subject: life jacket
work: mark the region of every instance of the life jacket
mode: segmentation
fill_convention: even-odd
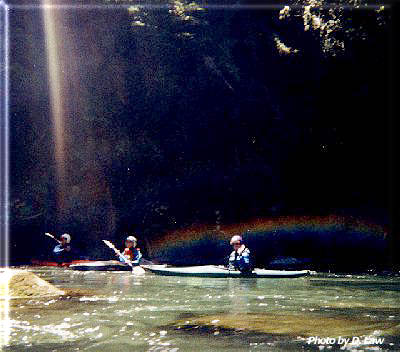
[[[229,264],[233,266],[235,270],[241,270],[244,269],[240,267],[240,263],[243,256],[245,253],[248,257],[250,255],[250,251],[246,246],[241,252],[240,254],[235,251],[232,251],[231,255],[229,257]],[[251,260],[247,269],[246,267],[246,270],[251,270]]]
[[[129,257],[129,260],[133,261],[135,257],[135,251],[138,252],[140,251],[140,248],[135,247],[133,248],[125,248],[123,253],[124,255]]]

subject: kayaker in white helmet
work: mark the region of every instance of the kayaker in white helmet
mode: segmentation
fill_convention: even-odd
[[[133,265],[139,265],[142,257],[142,255],[140,251],[140,248],[136,248],[137,242],[137,238],[131,235],[126,238],[125,243],[125,247],[126,247],[123,252],[124,257],[131,261]],[[124,262],[124,261],[121,257],[119,261]]]
[[[249,273],[252,271],[250,254],[250,250],[243,244],[243,240],[241,236],[236,235],[231,238],[230,243],[233,247],[233,250],[229,257],[229,270],[238,270],[244,273]]]
[[[69,234],[65,233],[61,236],[60,237],[59,244],[53,249],[53,253],[57,262],[61,263],[63,262],[67,262],[71,261],[71,247],[70,243],[71,241],[71,237]]]
[[[66,233],[62,235],[61,238],[62,241],[66,241],[64,242],[68,244],[69,242],[70,244],[71,238],[72,237],[68,234]]]

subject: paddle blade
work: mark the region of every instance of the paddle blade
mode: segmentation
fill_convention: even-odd
[[[103,240],[103,241],[108,247],[112,249],[116,249],[114,245],[109,241],[107,240]]]
[[[54,239],[55,239],[55,237],[49,233],[46,232],[45,235],[50,237]]]
[[[53,239],[59,243],[61,243],[57,238],[49,233],[46,232],[45,235],[52,238]]]

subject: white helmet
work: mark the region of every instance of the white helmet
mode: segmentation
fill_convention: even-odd
[[[71,236],[68,234],[66,233],[62,235],[61,238],[64,238],[66,241],[66,243],[70,243],[71,239]]]
[[[137,239],[133,236],[128,236],[126,239],[126,241],[128,241],[132,242],[136,244],[137,243]]]
[[[230,241],[231,246],[234,242],[238,242],[242,243],[242,237],[238,235],[236,235],[232,237]]]

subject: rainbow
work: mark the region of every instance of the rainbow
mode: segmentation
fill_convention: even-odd
[[[354,217],[349,217],[334,215],[326,216],[283,216],[271,218],[259,218],[236,224],[217,226],[208,224],[194,225],[185,229],[169,232],[149,242],[150,246],[149,255],[156,257],[162,257],[177,250],[181,251],[186,248],[192,247],[210,241],[213,243],[223,243],[228,245],[231,236],[239,234],[243,236],[245,242],[248,241],[261,239],[266,240],[277,234],[289,237],[293,234],[306,233],[311,235],[320,236],[324,234],[344,233],[361,235],[362,237],[373,236],[377,238],[386,238],[388,230],[385,226],[377,224],[367,220]]]

